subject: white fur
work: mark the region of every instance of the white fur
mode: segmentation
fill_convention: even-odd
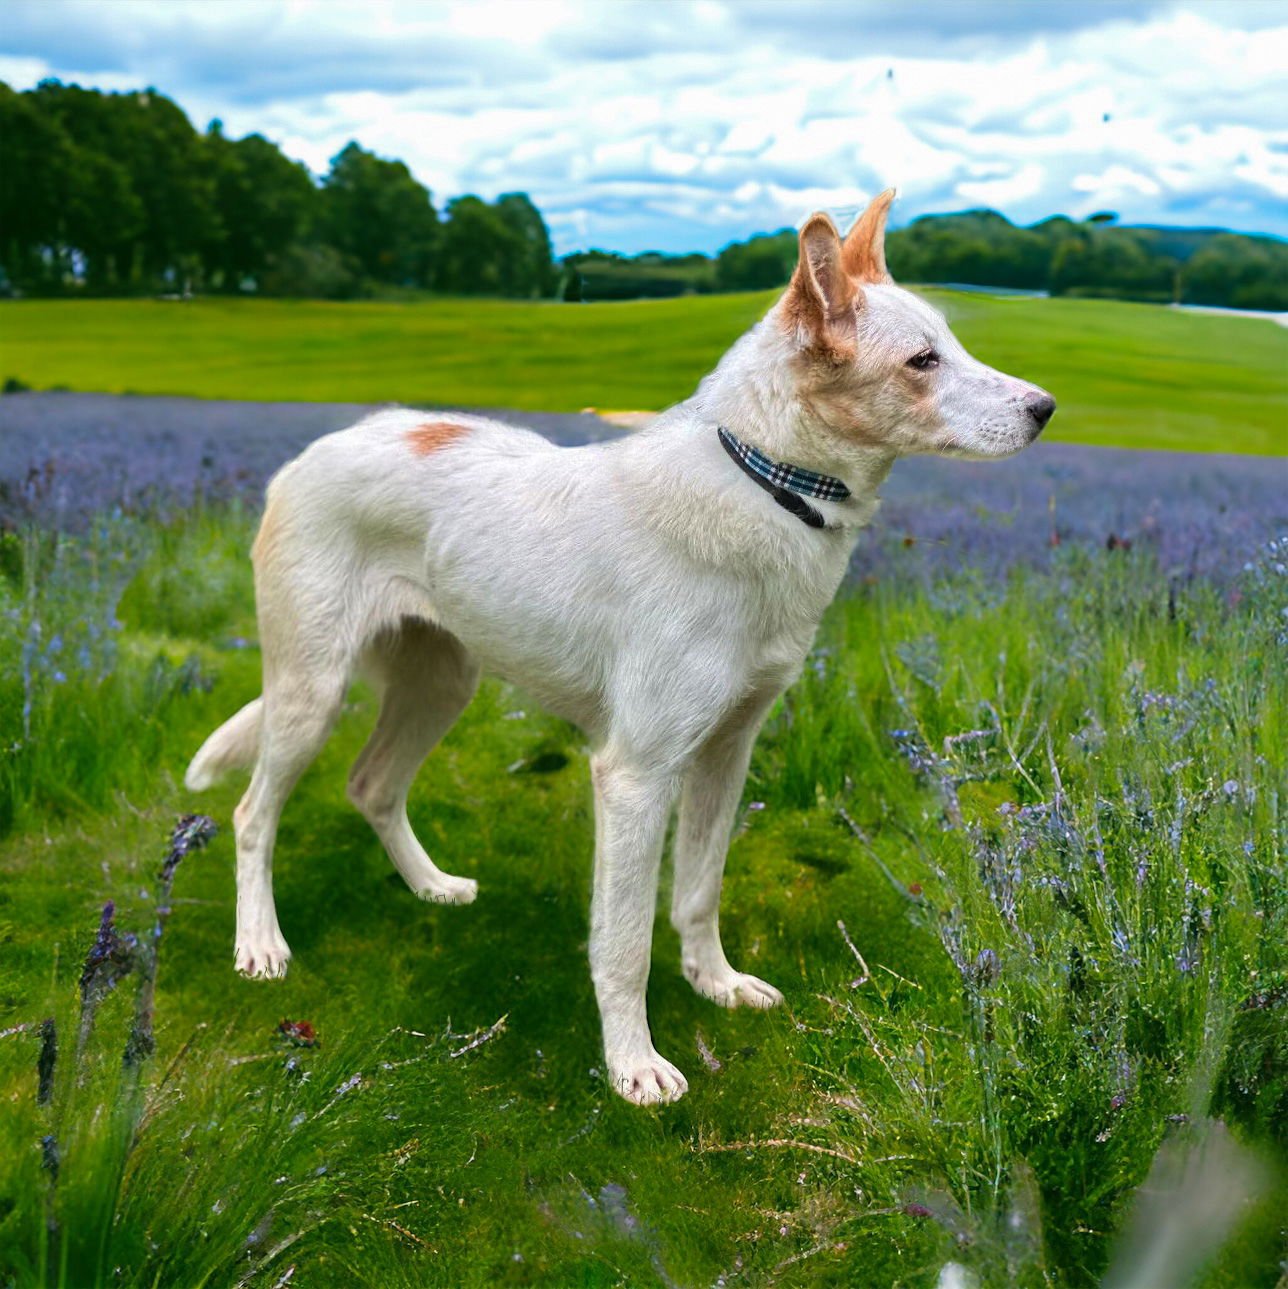
[[[428,857],[406,822],[406,795],[420,763],[469,701],[481,669],[509,680],[584,730],[592,749],[596,834],[590,953],[610,1078],[620,1094],[639,1104],[675,1099],[687,1081],[653,1046],[644,1008],[663,832],[678,794],[672,919],[680,934],[683,971],[699,992],[726,1006],[771,1007],[782,1000],[774,987],[733,968],[721,947],[717,915],[725,850],[757,730],[775,699],[798,675],[820,619],[844,576],[857,533],[877,509],[876,491],[897,455],[920,449],[1002,455],[1035,436],[1022,404],[1035,389],[970,360],[929,305],[891,285],[865,284],[855,306],[856,357],[847,372],[809,357],[810,340],[784,313],[796,292],[819,290],[812,281],[794,284],[780,304],[730,350],[693,396],[626,440],[560,449],[534,434],[475,416],[451,414],[461,436],[419,456],[409,435],[436,416],[389,410],[314,443],[272,479],[255,567],[264,662],[264,694],[211,736],[187,771],[189,787],[203,787],[223,770],[255,760],[251,784],[236,813],[238,895],[236,966],[250,976],[282,976],[290,954],[277,923],[270,882],[273,840],[282,803],[331,730],[354,670],[364,667],[383,692],[380,722],[350,774],[350,797],[375,828],[399,872],[422,899],[469,904],[477,884],[443,872]],[[727,458],[716,438],[718,423],[778,459],[843,477],[854,495],[843,503],[815,502],[830,526],[812,529],[775,503]],[[909,400],[906,359],[930,342],[942,354],[925,399]],[[820,415],[819,382],[861,416],[862,439]]]

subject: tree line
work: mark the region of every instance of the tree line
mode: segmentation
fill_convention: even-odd
[[[1017,226],[992,209],[922,217],[886,235],[887,264],[896,281],[978,285],[1047,292],[1052,295],[1118,298],[1161,303],[1189,303],[1264,310],[1288,310],[1288,243],[1275,238],[1204,229],[1119,226],[1114,215],[1104,211],[1080,222],[1058,215],[1026,227]],[[693,290],[748,290],[777,286],[787,280],[797,260],[797,237],[792,229],[729,245],[716,257],[707,287],[695,279]]]
[[[619,254],[595,249],[554,260],[544,219],[525,193],[506,193],[490,203],[470,194],[447,201],[443,214],[403,162],[379,157],[351,141],[319,180],[258,133],[231,140],[216,120],[201,134],[173,101],[153,90],[109,94],[49,79],[21,94],[0,82],[0,286],[29,293],[135,294],[186,290],[345,298],[402,288],[523,298],[616,299],[772,288],[785,284],[796,262],[796,235],[790,228],[729,244],[717,255]],[[920,217],[887,237],[887,259],[894,277],[905,282],[970,284],[1078,295],[1288,310],[1288,242],[1216,230],[1121,226],[1109,212],[1079,222],[1058,215],[1023,228],[992,210]]]
[[[401,161],[384,159],[351,142],[334,158],[321,181],[258,133],[232,140],[216,120],[200,134],[175,102],[153,90],[111,94],[49,80],[21,94],[0,81],[0,279],[27,293],[131,294],[190,290],[347,298],[395,287],[525,297],[553,295],[557,279],[546,224],[526,194],[510,192],[490,204],[471,194],[453,198],[440,216],[428,192]]]

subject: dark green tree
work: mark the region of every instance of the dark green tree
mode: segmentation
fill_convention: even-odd
[[[68,126],[67,115],[77,120],[103,116],[103,95],[45,81],[38,90],[19,95],[5,85],[0,96],[0,231],[7,270],[21,284],[36,290],[60,290],[70,278],[83,276],[94,288],[112,287],[118,282],[117,255],[143,232],[144,212],[125,167],[101,148],[91,128],[83,139]],[[48,109],[49,100],[58,96],[61,106],[76,109],[66,114]]]
[[[230,141],[218,121],[212,123],[203,141],[214,182],[214,202],[217,219],[216,235],[204,251],[207,285],[236,292],[245,278],[254,279],[257,285],[272,263],[298,240],[312,216],[319,193],[306,167],[285,157],[275,145],[257,134]]]
[[[1181,271],[1182,295],[1185,302],[1241,308],[1280,311],[1288,310],[1288,243],[1274,239],[1226,233],[1214,236],[1188,260]]]
[[[66,190],[72,171],[73,144],[59,123],[36,110],[29,97],[0,82],[0,263],[13,283],[29,287],[50,281],[57,273],[53,261],[66,241]]]
[[[85,157],[98,157],[82,181],[74,175],[69,182],[67,197],[81,204],[80,228],[68,231],[79,251],[87,257],[90,282],[148,288],[164,283],[180,285],[200,276],[202,251],[217,237],[218,223],[213,201],[213,180],[197,133],[178,105],[151,89],[123,94],[106,94],[47,79],[29,93],[37,112],[59,124]],[[95,228],[82,226],[87,218]]]
[[[498,208],[473,195],[465,195],[448,202],[446,220],[443,227],[437,279],[439,289],[451,293],[505,295],[516,278],[515,265],[521,265],[528,253],[528,245]]]
[[[1141,299],[1171,300],[1176,262],[1168,257],[1149,255],[1147,239],[1136,235],[1135,230],[1088,224],[1082,236],[1070,236],[1061,241],[1052,258],[1050,288],[1052,294],[1113,295]]]
[[[518,241],[517,251],[503,273],[505,295],[518,297],[548,297],[554,293],[556,278],[548,230],[543,217],[525,192],[501,194],[495,203],[495,209]]]
[[[710,292],[715,288],[715,265],[711,258],[700,253],[673,255],[649,251],[630,256],[592,250],[567,256],[563,261],[563,278],[558,291],[559,297],[570,301],[653,298],[671,298],[683,295]]]
[[[956,282],[1044,290],[1048,282],[1050,253],[1044,240],[1032,231],[1018,228],[996,211],[978,210],[951,215],[922,217],[888,235],[886,247],[887,264],[897,280],[921,282]]]
[[[724,291],[760,290],[785,285],[795,268],[798,246],[797,234],[792,229],[782,229],[775,233],[755,236],[743,243],[733,243],[722,249],[716,259],[715,278],[718,289]]]
[[[439,219],[428,190],[413,177],[404,162],[381,158],[352,141],[332,160],[330,171],[322,182],[319,228],[322,239],[356,262],[366,276],[378,283],[406,286],[427,286],[432,283],[440,230]]]

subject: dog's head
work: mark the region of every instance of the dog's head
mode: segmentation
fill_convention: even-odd
[[[989,367],[973,358],[955,338],[942,315],[927,302],[895,285],[886,268],[884,250],[886,216],[894,194],[891,189],[874,199],[843,240],[828,215],[815,213],[799,231],[799,264],[785,293],[771,314],[788,338],[809,434],[834,436],[836,448],[858,446],[883,449],[898,455],[933,453],[971,458],[1005,457],[1022,449],[1039,436],[1055,409],[1055,400],[1044,389]]]

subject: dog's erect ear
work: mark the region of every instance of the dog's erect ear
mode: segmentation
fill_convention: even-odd
[[[846,236],[843,251],[843,264],[846,272],[858,282],[891,284],[893,280],[886,267],[884,251],[885,230],[888,212],[895,195],[895,189],[888,189],[872,200]]]
[[[840,362],[854,357],[857,331],[855,309],[861,301],[862,292],[843,267],[843,248],[836,227],[826,214],[816,213],[806,221],[799,232],[799,261],[784,298],[787,316],[804,347],[824,351]]]

